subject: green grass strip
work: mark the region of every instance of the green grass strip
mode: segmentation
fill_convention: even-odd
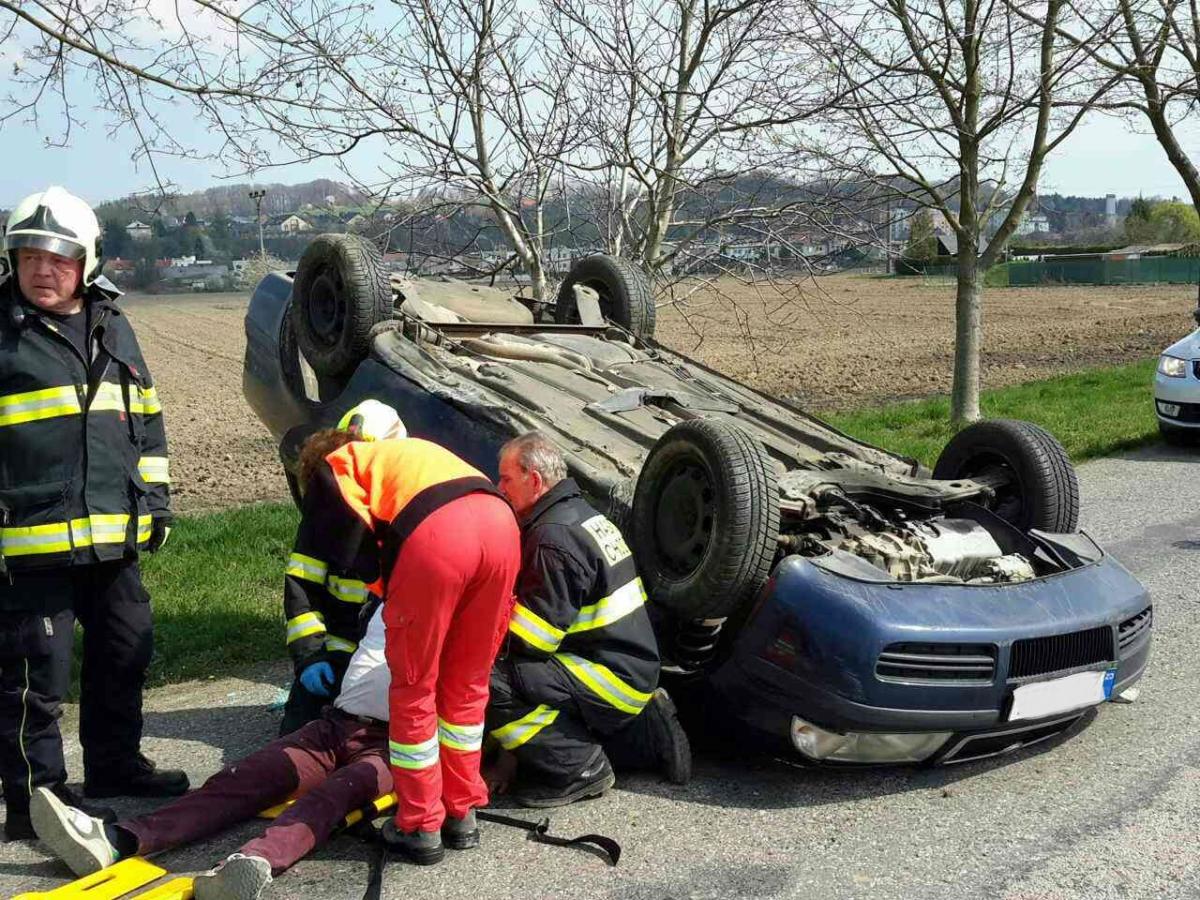
[[[179,517],[165,548],[154,556],[143,557],[144,581],[154,603],[155,653],[150,674],[151,682],[160,683],[232,673],[247,664],[284,657],[285,651],[282,599],[283,573],[298,522],[298,514],[291,504],[258,504],[211,514]]]
[[[1031,421],[1047,429],[1060,440],[1074,462],[1104,456],[1154,440],[1158,434],[1152,402],[1152,382],[1156,359],[1132,364],[1093,370],[983,392],[981,399],[982,415],[987,418],[1015,418]],[[954,431],[949,422],[949,398],[939,398],[821,415],[827,422],[861,440],[902,455],[914,457],[931,467]]]

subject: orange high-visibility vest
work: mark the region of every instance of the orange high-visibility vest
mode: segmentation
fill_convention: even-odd
[[[371,441],[353,441],[325,457],[332,470],[340,493],[348,506],[379,537],[381,548],[381,574],[385,583],[402,543],[428,515],[449,502],[471,493],[486,492],[501,496],[489,478],[450,451],[434,443],[417,438]]]

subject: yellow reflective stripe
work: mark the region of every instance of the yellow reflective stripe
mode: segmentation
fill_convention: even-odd
[[[287,632],[286,643],[289,645],[295,641],[312,635],[323,634],[326,630],[323,617],[320,613],[310,612],[298,615],[286,623]]]
[[[106,411],[125,411],[124,395],[120,384],[108,382],[102,382],[98,387],[88,408],[89,412]]]
[[[89,412],[104,411],[122,411],[126,410],[124,392],[121,385],[113,382],[102,382],[98,387],[88,408]],[[128,412],[132,414],[153,415],[161,412],[161,405],[157,397],[156,389],[152,387],[144,389],[131,384]]]
[[[539,706],[524,716],[499,728],[493,730],[491,734],[501,745],[505,750],[512,750],[528,742],[543,729],[554,722],[560,712],[544,704]]]
[[[28,392],[0,396],[0,426],[5,426],[62,416],[80,414],[82,410],[80,405],[78,389],[73,385],[40,389]]]
[[[606,667],[574,655],[565,653],[554,656],[566,667],[569,672],[609,705],[631,714],[638,714],[651,699],[652,694],[638,691],[627,684]]]
[[[531,646],[552,653],[557,649],[566,633],[555,627],[518,602],[514,607],[508,629]]]
[[[646,594],[640,576],[635,578],[595,604],[582,607],[576,619],[568,629],[568,633],[572,634],[609,625],[640,608],[646,600]]]
[[[72,546],[68,523],[63,522],[36,526],[0,528],[0,552],[10,557],[61,552],[70,550]]]
[[[439,749],[438,736],[434,736],[425,741],[414,744],[405,744],[393,740],[389,740],[389,754],[391,765],[402,769],[417,770],[427,768],[437,764],[439,759]]]
[[[484,725],[481,721],[478,725],[464,725],[451,723],[439,717],[438,722],[438,738],[440,743],[452,749],[464,752],[472,752],[481,750],[484,730]]]
[[[6,556],[22,556],[55,553],[101,544],[119,544],[126,541],[131,515],[123,514],[96,514],[64,522],[22,527],[0,528],[0,551]],[[152,521],[151,515],[138,516],[137,542],[143,542],[149,539]]]
[[[168,457],[144,456],[139,459],[138,467],[139,473],[145,483],[161,483],[166,484],[170,482]]]
[[[138,389],[138,399],[133,401],[133,407],[132,412],[141,413],[148,416],[161,413],[162,408],[158,398],[156,389],[153,387]]]
[[[361,604],[366,602],[370,595],[369,589],[364,581],[331,575],[328,577],[327,586],[330,593],[335,597],[346,602]]]
[[[324,647],[328,651],[353,653],[357,648],[358,644],[332,635],[326,635]]]
[[[285,571],[285,575],[324,585],[328,569],[327,564],[318,559],[295,552],[291,552]]]

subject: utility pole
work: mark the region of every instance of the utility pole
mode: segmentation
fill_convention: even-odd
[[[256,202],[256,215],[258,227],[260,248],[260,257],[265,258],[265,250],[263,234],[262,205],[262,201],[267,192],[263,189],[256,189],[248,192],[248,197]]]

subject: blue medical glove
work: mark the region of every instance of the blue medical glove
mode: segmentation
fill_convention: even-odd
[[[334,671],[330,663],[322,661],[314,663],[305,668],[300,676],[300,682],[309,693],[319,697],[327,697],[331,695],[331,689],[335,679]]]

